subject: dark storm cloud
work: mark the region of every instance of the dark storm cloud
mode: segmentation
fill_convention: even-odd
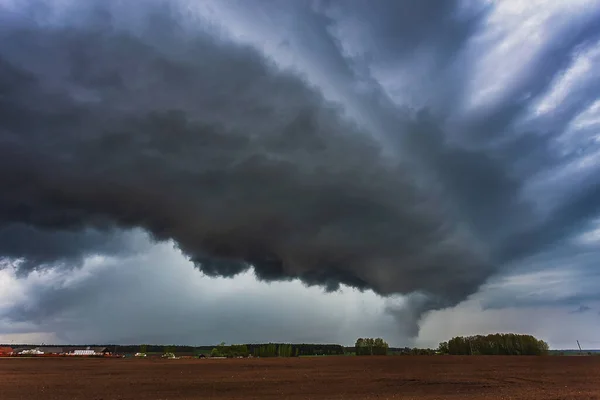
[[[16,223],[3,225],[0,229],[0,255],[7,260],[16,260],[18,264],[18,271],[24,273],[37,268],[62,266],[66,268],[80,266],[86,256],[104,254],[109,254],[116,256],[143,249],[142,245],[133,232],[126,232],[119,230],[100,231],[87,228],[83,230],[71,230],[37,229],[30,225]]]
[[[390,0],[379,1],[375,3],[363,0],[332,0],[320,2],[322,10],[333,17],[332,25],[344,26],[343,22],[348,21],[357,32],[356,43],[364,52],[363,59],[368,62],[377,63],[379,67],[398,66],[419,60],[419,56],[425,55],[432,60],[432,65],[422,65],[440,70],[446,68],[448,63],[456,61],[457,54],[481,25],[489,6],[480,5],[476,7],[466,8],[461,0],[451,0],[443,2],[410,0],[401,2]],[[353,32],[343,31],[349,34]]]
[[[322,12],[330,17],[326,28],[337,31],[336,40],[343,42],[342,47],[354,70],[359,72],[359,77],[379,87],[380,91],[402,99],[402,106],[425,107],[433,109],[441,116],[448,117],[457,104],[456,99],[462,97],[470,79],[467,61],[461,52],[481,27],[491,7],[473,2],[468,8],[463,1],[452,0],[443,2],[410,0],[404,1],[383,0],[374,3],[362,0],[346,1],[320,1]],[[377,81],[382,76],[383,82]]]
[[[418,90],[429,89],[431,112],[420,112],[410,122],[381,110],[368,110],[382,121],[386,121],[387,129],[422,167],[442,189],[458,219],[471,227],[477,238],[489,246],[493,259],[499,263],[512,262],[545,250],[581,229],[600,211],[600,196],[598,175],[592,175],[552,210],[551,214],[541,221],[533,205],[521,196],[525,185],[540,172],[562,165],[597,150],[599,146],[587,145],[567,154],[556,152],[556,138],[562,134],[574,117],[595,100],[600,79],[591,79],[573,92],[547,120],[520,130],[515,126],[541,96],[548,92],[577,56],[600,39],[600,29],[593,16],[554,33],[562,39],[547,43],[540,53],[492,107],[483,107],[476,112],[453,118],[448,129],[444,130],[444,121],[464,96],[470,73],[453,69],[455,65],[464,66],[461,52],[478,29],[482,28],[493,7],[481,5],[469,8],[465,2],[445,2],[443,6],[433,2],[378,2],[375,6],[363,1],[350,2],[353,8],[331,1],[325,3],[340,21],[348,19],[362,27],[370,67],[381,68],[390,63],[400,71],[404,67],[418,75],[420,67],[429,71],[426,83],[418,81]],[[418,51],[428,51],[436,62],[425,65],[412,65]],[[587,10],[592,15],[600,16],[599,8]],[[393,132],[397,126],[402,126],[402,132]]]
[[[170,19],[160,18],[161,35],[141,28],[136,35],[117,30],[20,26],[2,32],[3,132],[0,184],[6,190],[0,207],[3,224],[20,224],[57,230],[94,226],[143,227],[159,240],[172,239],[208,275],[232,276],[254,265],[258,277],[269,280],[297,278],[334,289],[341,283],[361,288],[371,288],[382,294],[420,290],[435,293],[454,303],[473,290],[493,271],[486,258],[471,249],[434,199],[411,183],[410,166],[382,157],[379,145],[300,79],[277,70],[252,49],[220,41],[200,32],[186,37]],[[450,270],[454,277],[450,286],[444,277]]]
[[[469,74],[448,67],[448,63],[461,61],[461,52],[492,10],[489,6],[466,7],[465,2],[445,2],[443,6],[433,2],[379,2],[375,5],[362,1],[345,2],[321,1],[318,8],[329,16],[279,4],[276,11],[261,10],[262,22],[273,21],[291,8],[295,14],[303,16],[293,26],[299,37],[290,42],[296,51],[306,52],[309,47],[318,54],[319,67],[328,72],[334,80],[350,82],[358,77],[351,70],[357,61],[346,59],[338,42],[344,38],[332,37],[327,29],[351,20],[362,35],[359,44],[366,48],[367,65],[377,68],[391,63],[399,69],[407,68],[417,74],[422,66],[430,71],[427,95],[443,110],[436,108],[434,113],[418,113],[417,118],[408,119],[377,90],[362,98],[355,97],[350,101],[356,109],[370,117],[375,128],[386,133],[383,140],[396,146],[420,165],[419,171],[410,171],[414,175],[429,174],[431,187],[440,186],[454,214],[476,232],[475,236],[489,247],[497,260],[502,262],[513,261],[541,250],[581,228],[597,211],[593,178],[582,187],[583,192],[559,205],[547,221],[539,221],[532,205],[521,198],[524,185],[539,172],[566,162],[581,154],[561,156],[552,148],[554,141],[573,117],[573,113],[567,113],[548,130],[542,123],[540,130],[515,132],[515,123],[564,71],[582,45],[593,43],[599,32],[595,19],[591,18],[564,32],[560,42],[548,44],[507,94],[493,106],[458,120],[450,133],[444,131],[444,119],[458,102],[454,96],[438,104],[443,92],[465,97],[464,85],[455,86],[457,82],[469,79]],[[594,97],[594,91],[585,89],[571,99],[568,109],[581,111]],[[428,51],[434,59],[443,60],[429,65],[414,65],[415,52]],[[528,93],[528,101],[515,101]],[[598,14],[598,10],[589,10],[593,14]]]
[[[543,94],[578,45],[597,36],[597,26],[590,24],[567,36],[560,45],[549,48],[533,66],[545,66],[541,74],[526,74],[518,86],[492,107],[454,122],[449,134],[444,127],[455,96],[466,96],[458,83],[469,79],[465,71],[445,68],[483,21],[485,9],[459,18],[459,3],[408,2],[344,3],[350,9],[332,17],[295,3],[262,3],[296,17],[296,40],[289,43],[307,54],[314,47],[313,68],[321,67],[339,95],[348,98],[346,104],[333,104],[308,82],[278,67],[254,49],[217,37],[213,26],[176,16],[176,10],[147,0],[128,10],[111,1],[90,18],[84,6],[70,24],[34,24],[31,19],[5,15],[0,38],[0,233],[20,229],[0,250],[2,257],[25,259],[20,268],[80,260],[84,255],[120,251],[111,232],[142,227],[157,240],[171,239],[209,276],[233,276],[253,266],[259,278],[269,280],[299,279],[334,291],[341,283],[383,294],[420,292],[427,299],[408,303],[408,317],[415,319],[426,309],[459,303],[507,265],[565,239],[582,228],[599,211],[598,176],[592,177],[545,218],[540,218],[532,203],[522,197],[523,188],[536,172],[565,161],[549,148],[558,132],[514,133],[513,125],[532,102],[513,100],[524,93]],[[366,45],[379,44],[370,63],[404,65],[416,72],[422,66],[409,60],[422,50],[436,55],[426,70],[438,78],[426,86],[435,112],[401,113],[376,83],[370,82],[370,93],[362,97],[346,87],[356,79],[356,61],[345,57],[340,41],[327,30],[352,14],[370,29]],[[369,117],[367,124],[357,124],[342,115],[347,111]],[[45,232],[39,249],[32,245],[29,232]],[[335,9],[336,2],[322,2],[323,10]],[[589,104],[588,92],[578,103]]]

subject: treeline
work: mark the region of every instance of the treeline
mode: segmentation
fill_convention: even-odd
[[[243,357],[247,357],[251,354],[256,357],[293,357],[292,344],[281,344],[271,343],[254,347],[250,350],[247,345],[232,345],[226,346],[225,343],[221,343],[221,344],[212,349],[210,353],[210,357],[225,357],[230,358]]]
[[[193,346],[169,345],[154,345],[145,344],[141,345],[108,345],[106,346],[109,350],[120,354],[135,353],[177,353],[196,354],[200,352],[210,352],[211,348],[206,346],[201,348]]]
[[[225,343],[214,346],[150,345],[106,345],[109,351],[119,354],[149,353],[160,354],[171,353],[181,355],[187,354],[197,356],[201,355],[217,357],[246,357],[250,355],[257,357],[287,357],[349,355],[356,354],[357,356],[376,355],[430,355],[439,354],[462,355],[544,355],[549,353],[549,347],[547,343],[532,336],[509,333],[497,333],[497,334],[454,337],[448,341],[440,343],[437,350],[414,348],[390,348],[382,338],[359,338],[356,342],[354,347],[345,347],[335,344],[304,344],[274,343],[225,345]],[[92,347],[104,347],[100,345],[88,345]]]
[[[374,338],[358,338],[355,344],[355,353],[357,356],[376,355],[387,355],[389,346],[387,342],[380,338],[372,339]]]
[[[226,346],[225,343],[221,343],[221,344],[211,350],[210,355],[212,357],[225,357],[229,358],[242,357],[246,357],[250,354],[247,345],[232,345]]]
[[[305,344],[277,343],[255,344],[234,345],[228,346],[222,343],[211,350],[210,355],[214,357],[246,357],[249,355],[256,357],[290,357],[328,355],[344,355],[344,348],[340,345],[327,345]]]
[[[203,354],[207,356],[220,357],[247,357],[249,354],[257,357],[282,357],[315,356],[344,355],[345,351],[343,346],[335,344],[302,344],[280,343],[248,344],[226,345],[222,343],[216,346],[197,346],[157,345],[108,345],[109,350],[121,354],[149,353],[160,354],[168,353],[198,355]]]
[[[391,348],[387,351],[389,355],[434,355],[439,354],[439,351],[429,348],[413,348],[405,347],[403,348]]]
[[[288,357],[313,356],[344,355],[344,347],[336,344],[303,344],[269,343],[264,344],[249,344],[247,345],[250,352],[253,356],[262,357]]]
[[[253,356],[258,357],[287,357],[298,356],[298,347],[294,353],[293,344],[282,344],[271,343],[267,344],[254,347],[252,352]]]
[[[438,350],[441,354],[462,355],[547,355],[550,348],[547,343],[530,335],[524,335],[508,333],[509,334],[492,334],[484,336],[480,335],[464,337],[455,337],[448,341],[440,343]]]

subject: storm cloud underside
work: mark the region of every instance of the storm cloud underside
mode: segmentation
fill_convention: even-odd
[[[171,240],[206,275],[232,277],[252,268],[259,279],[268,281],[296,279],[334,291],[342,284],[383,294],[413,294],[397,314],[415,321],[425,310],[456,305],[474,293],[489,279],[582,233],[600,213],[600,175],[595,164],[576,174],[579,180],[547,183],[549,178],[599,151],[589,131],[581,133],[571,150],[559,144],[578,116],[595,103],[600,77],[593,77],[554,115],[547,117],[530,112],[574,63],[577,55],[593,50],[600,37],[594,18],[575,17],[578,28],[546,48],[494,100],[467,107],[474,71],[464,66],[475,61],[470,51],[494,10],[484,5],[470,10],[461,2],[445,2],[443,7],[416,1],[380,2],[372,8],[365,2],[231,2],[241,15],[259,5],[265,7],[260,17],[280,21],[272,27],[276,34],[288,31],[279,58],[247,39],[244,43],[223,32],[217,24],[173,2],[141,1],[131,8],[117,2],[91,2],[66,9],[65,15],[43,18],[38,14],[43,1],[2,13],[0,36],[0,258],[23,274],[38,268],[73,268],[90,255],[120,255],[142,250],[134,235],[139,228],[157,241]],[[296,69],[284,65],[282,59],[296,51],[300,60]],[[353,25],[362,35],[354,42],[343,36]],[[397,90],[388,80],[396,71],[405,79]]]

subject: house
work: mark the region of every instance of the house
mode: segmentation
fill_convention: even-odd
[[[13,349],[10,347],[0,347],[0,356],[5,355],[11,355],[13,353]]]
[[[95,354],[100,355],[110,354],[111,353],[109,349],[106,347],[91,347],[92,350],[94,350]]]

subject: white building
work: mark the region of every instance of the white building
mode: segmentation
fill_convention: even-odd
[[[96,354],[94,350],[89,350],[85,349],[87,350],[75,350],[71,353],[69,354],[80,356],[87,356],[94,355]]]
[[[28,350],[24,350],[18,353],[20,355],[41,355],[45,353],[36,349],[26,349]]]

